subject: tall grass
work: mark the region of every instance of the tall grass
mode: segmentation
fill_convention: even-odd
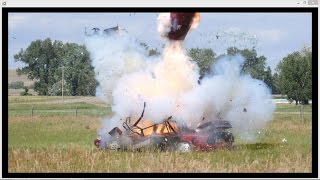
[[[99,150],[94,147],[93,141],[104,117],[110,113],[110,109],[92,104],[83,102],[72,102],[64,104],[48,103],[44,101],[36,108],[51,109],[58,111],[66,110],[70,107],[76,106],[89,110],[76,117],[74,114],[60,114],[53,111],[44,115],[32,115],[22,113],[23,109],[28,106],[21,103],[9,103],[9,152],[8,156],[9,160],[9,172],[311,172],[312,142],[311,132],[312,128],[311,115],[311,107],[310,113],[305,115],[305,120],[301,122],[299,114],[286,113],[289,112],[296,112],[296,107],[293,105],[278,106],[277,111],[282,113],[275,113],[274,118],[257,136],[257,141],[252,143],[244,142],[236,137],[235,147],[231,150],[221,149],[209,152],[197,152],[185,153],[150,151],[122,151],[118,152],[107,150]],[[107,110],[105,114],[101,115],[90,112],[98,109],[102,111]],[[41,101],[41,98],[36,100]]]
[[[290,149],[286,147],[276,146],[267,147],[263,149],[247,148],[228,151],[224,150],[220,150],[212,152],[194,152],[186,154],[173,152],[155,152],[151,151],[141,152],[115,152],[107,150],[88,149],[80,146],[71,146],[67,148],[69,149],[52,147],[33,149],[25,149],[18,148],[14,149],[10,149],[9,158],[9,172],[310,172],[311,154],[301,154],[298,150],[290,151],[287,156],[279,152]]]

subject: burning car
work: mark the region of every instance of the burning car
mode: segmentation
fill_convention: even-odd
[[[98,147],[104,146],[111,150],[126,149],[131,149],[135,150],[143,148],[156,148],[162,150],[176,150],[180,152],[188,152],[192,150],[201,151],[212,150],[221,147],[232,147],[232,143],[234,142],[234,138],[232,134],[228,129],[232,128],[231,124],[227,121],[211,121],[204,123],[193,130],[186,127],[179,127],[177,123],[172,119],[172,115],[160,123],[146,125],[147,120],[141,123],[143,116],[146,103],[144,103],[144,108],[140,118],[131,125],[131,119],[129,116],[123,124],[124,131],[118,127],[114,127],[109,133],[111,138],[107,145],[102,145],[101,140],[97,138],[93,143]]]
[[[202,124],[196,128],[195,132],[191,132],[185,133],[187,132],[181,132],[180,137],[180,143],[177,147],[179,151],[184,152],[190,151],[193,150],[200,150],[202,151],[211,150],[222,147],[231,148],[234,141],[234,137],[233,135],[228,129],[232,128],[231,124],[227,121],[219,120],[215,120],[217,121],[210,121]]]

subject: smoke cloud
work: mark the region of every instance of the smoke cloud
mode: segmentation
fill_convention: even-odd
[[[253,78],[247,74],[241,74],[241,70],[244,60],[242,56],[226,56],[218,59],[211,69],[213,73],[203,78],[199,85],[199,67],[187,54],[182,41],[173,41],[167,40],[164,50],[160,57],[148,57],[144,48],[139,45],[138,41],[127,33],[115,33],[111,35],[96,35],[87,37],[86,45],[91,55],[92,63],[99,86],[97,90],[97,96],[101,97],[105,102],[111,104],[112,116],[105,119],[98,133],[102,140],[102,144],[107,143],[110,138],[108,132],[115,127],[122,128],[122,124],[128,116],[134,120],[139,118],[143,109],[143,103],[146,102],[145,114],[141,122],[148,120],[157,123],[171,116],[177,123],[186,125],[190,128],[194,128],[208,120],[215,120],[220,119],[230,121],[233,126],[233,133],[246,140],[253,140],[257,131],[265,127],[266,123],[271,120],[275,106],[271,101],[271,95],[270,90],[264,82]],[[170,14],[160,14],[158,18],[158,29],[160,33],[170,30],[167,17]]]

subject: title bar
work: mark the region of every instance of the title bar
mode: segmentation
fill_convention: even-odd
[[[260,1],[254,0],[195,0],[177,0],[173,1],[165,0],[133,0],[94,0],[67,0],[69,1],[61,0],[5,0],[1,0],[1,6],[4,7],[318,7],[319,0],[258,0]]]

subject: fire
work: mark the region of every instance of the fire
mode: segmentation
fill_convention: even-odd
[[[174,132],[173,131],[169,126],[168,124],[155,124],[150,120],[145,120],[139,124],[139,127],[143,129],[143,132],[144,136],[149,136],[157,134],[158,135],[170,133]],[[178,128],[176,124],[174,123],[170,123],[171,126],[176,132]],[[133,129],[134,132],[141,135],[141,130],[139,129]]]
[[[184,40],[189,30],[197,27],[200,21],[200,13],[173,12],[158,15],[158,29],[161,36],[167,40],[160,59],[150,59],[141,53],[141,47],[128,36],[119,36],[113,41],[104,36],[89,37],[87,45],[93,60],[93,64],[99,84],[99,92],[103,98],[107,97],[106,101],[112,105],[111,109],[114,115],[104,123],[101,133],[103,143],[107,144],[114,139],[103,133],[115,127],[121,127],[121,118],[132,114],[135,121],[141,109],[138,105],[146,101],[149,105],[146,114],[135,123],[130,125],[126,122],[126,135],[130,136],[130,141],[123,143],[128,146],[138,141],[152,138],[140,138],[144,136],[150,137],[171,135],[170,132],[177,130],[182,132],[184,128],[178,129],[176,123],[168,124],[165,118],[170,115],[180,124],[196,130],[197,125],[203,122],[203,117],[210,121],[219,118],[229,119],[234,126],[236,133],[255,133],[255,130],[264,127],[267,121],[271,120],[275,105],[263,103],[265,99],[270,99],[271,95],[263,82],[253,79],[249,76],[244,76],[240,73],[245,59],[241,56],[227,57],[222,57],[214,63],[214,75],[205,76],[199,84],[200,70],[195,61],[192,61],[183,45]],[[251,109],[244,113],[238,109],[245,108]],[[137,147],[143,147],[140,143]]]
[[[195,13],[195,17],[194,15],[193,20],[191,25],[191,29],[193,29],[197,28],[198,24],[199,26],[200,18],[200,13],[196,12],[198,13]]]

